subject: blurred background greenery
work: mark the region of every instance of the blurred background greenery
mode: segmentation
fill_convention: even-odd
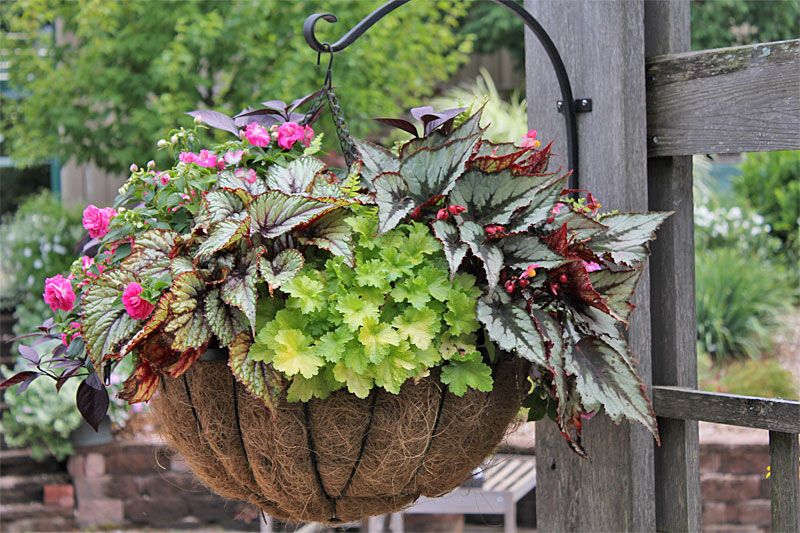
[[[130,164],[158,157],[154,143],[176,125],[188,121],[183,112],[202,107],[233,113],[267,99],[291,99],[319,88],[324,73],[299,33],[305,16],[316,11],[332,11],[341,19],[338,24],[319,23],[321,37],[333,40],[379,4],[381,0],[346,0],[191,2],[80,0],[17,0],[0,2],[0,107],[0,208],[2,212],[0,280],[0,306],[17,332],[30,330],[47,316],[40,292],[44,278],[67,270],[82,232],[79,211],[66,207],[59,198],[62,163],[89,163],[120,176]],[[800,323],[798,283],[800,196],[800,152],[779,152],[720,157],[703,155],[695,157],[695,189],[698,346],[701,387],[735,393],[796,398]],[[413,9],[399,9],[335,60],[334,81],[354,134],[384,140],[389,133],[368,117],[401,115],[404,109],[433,100],[440,109],[486,100],[485,121],[493,141],[516,140],[528,129],[524,96],[522,25],[507,11],[487,2],[465,0],[416,1]],[[692,0],[692,46],[695,50],[799,37],[800,3],[794,0]],[[18,425],[3,424],[17,446],[41,439],[54,453],[63,453],[67,430],[42,419],[24,422],[28,413],[47,411],[60,418],[61,400],[50,387],[36,401],[20,399],[9,406]],[[335,149],[334,135],[328,135],[328,149]],[[321,128],[332,134],[330,123]]]

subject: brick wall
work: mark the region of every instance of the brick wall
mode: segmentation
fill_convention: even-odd
[[[701,484],[703,519],[703,529],[733,531],[768,531],[771,523],[770,496],[770,481],[765,476],[770,461],[768,444],[745,444],[703,443],[701,447]]]

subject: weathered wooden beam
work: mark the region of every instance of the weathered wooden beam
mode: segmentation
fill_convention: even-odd
[[[792,149],[800,149],[800,39],[747,46],[659,56],[649,59],[646,69],[648,156],[666,156]]]
[[[660,229],[649,260],[652,340],[653,384],[697,388],[696,358],[693,197],[691,156],[649,157],[647,167],[649,210],[672,211],[672,215]],[[660,531],[700,531],[701,525],[698,425],[696,421],[658,418],[661,446],[655,449],[655,483],[656,529]],[[688,0],[645,0],[645,57],[690,51],[690,6]]]
[[[702,421],[788,433],[800,433],[800,402],[778,399],[771,399],[742,396],[666,386],[653,386],[654,407],[657,415],[666,418]]]
[[[578,125],[581,168],[580,185],[592,191],[610,209],[641,211],[647,210],[647,168],[645,111],[644,8],[642,0],[611,0],[600,2],[569,0],[526,0],[525,5],[549,33],[561,53],[573,84],[574,98],[592,98],[599,103],[592,112],[579,114]],[[586,423],[583,443],[590,458],[582,459],[571,451],[551,421],[536,423],[537,476],[537,530],[542,531],[654,531],[655,521],[653,438],[640,425],[625,423],[618,426],[603,414]],[[555,106],[560,97],[558,84],[547,57],[537,40],[528,34],[526,41],[527,96],[529,124],[558,147],[557,163],[565,164],[566,143],[563,117]],[[629,333],[631,348],[640,360],[639,370],[645,381],[650,382],[650,354],[649,277],[646,272],[638,287]]]
[[[800,447],[797,434],[769,432],[771,497],[772,531],[777,532],[800,531],[800,481],[798,477],[798,465],[800,461]]]

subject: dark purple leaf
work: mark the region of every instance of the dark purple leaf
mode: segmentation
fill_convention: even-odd
[[[36,337],[43,335],[43,333],[39,332],[32,332],[34,333],[29,333],[17,336],[10,339],[9,342],[16,342],[27,338]],[[42,326],[38,327],[43,331],[47,331],[47,329]]]
[[[91,427],[97,431],[100,424],[106,415],[109,404],[109,398],[106,389],[101,386],[99,390],[88,384],[88,378],[79,384],[76,399],[77,406],[82,416]]]
[[[271,100],[260,103],[266,107],[278,111],[282,115],[286,115],[288,111],[288,107],[287,103],[281,100]]]
[[[220,112],[209,110],[197,110],[187,113],[187,114],[198,119],[204,123],[212,127],[226,131],[238,136],[238,130],[232,118]]]
[[[55,356],[60,356],[66,354],[68,347],[61,343],[53,350],[52,354]]]
[[[62,374],[56,381],[56,389],[58,393],[60,390],[66,382],[78,372],[82,368],[82,364],[73,368],[71,368],[62,373]]]
[[[39,353],[35,349],[30,346],[24,345],[19,345],[19,352],[22,357],[30,362],[35,365],[40,362],[40,357]]]
[[[100,242],[98,238],[94,238],[89,240],[82,246],[81,250],[83,254],[93,258],[97,253]]]
[[[40,374],[34,371],[24,371],[18,373],[11,377],[0,382],[0,390],[5,389],[14,385],[22,383],[24,385],[19,388],[24,390],[30,382],[37,378]]]
[[[291,112],[298,108],[319,95],[324,89],[320,89],[316,91],[302,97],[294,100],[288,107],[287,111]]]
[[[410,122],[403,119],[391,118],[376,118],[375,120],[379,122],[402,130],[407,132],[411,134],[415,137],[419,137],[416,126]]]
[[[57,359],[51,360],[50,368],[58,369],[61,368],[67,369],[78,368],[82,367],[83,365],[82,361],[73,359],[59,358]]]
[[[430,115],[435,113],[433,106],[420,106],[422,107],[412,108],[410,111],[411,115],[416,119],[424,123],[426,122],[423,117],[426,115]]]
[[[305,114],[299,113],[290,113],[288,117],[288,121],[291,122],[300,123],[305,116]]]
[[[104,388],[102,383],[98,374],[93,372],[86,378],[85,382],[90,386],[95,389],[99,390]]]
[[[252,115],[235,118],[235,123],[237,127],[242,128],[246,127],[250,123],[255,122],[268,129],[273,125],[284,122],[284,118],[282,116],[275,114],[262,114],[260,115]]]

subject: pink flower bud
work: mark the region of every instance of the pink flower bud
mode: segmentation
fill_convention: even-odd
[[[448,209],[444,208],[441,209],[437,211],[436,218],[438,220],[446,220],[449,218],[449,214]]]

